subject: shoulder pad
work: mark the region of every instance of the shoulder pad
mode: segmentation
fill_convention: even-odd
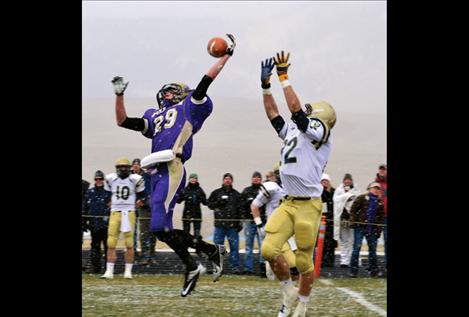
[[[261,190],[263,194],[266,198],[270,198],[270,197],[275,191],[279,190],[280,186],[277,183],[270,181],[263,183],[261,187]]]
[[[107,175],[106,174],[105,180],[110,183],[117,179],[118,177],[117,173],[112,173]]]
[[[131,181],[136,182],[137,182],[142,179],[144,178],[141,175],[137,174],[130,174],[130,176],[129,176]]]
[[[269,192],[264,185],[265,184],[261,184],[260,188],[259,189],[262,194],[267,198],[271,198],[269,197],[271,196]]]

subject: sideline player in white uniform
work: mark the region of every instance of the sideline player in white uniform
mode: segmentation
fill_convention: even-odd
[[[270,172],[266,177],[267,181],[262,184],[258,194],[251,204],[251,211],[255,222],[258,228],[259,235],[263,238],[265,237],[265,229],[260,216],[260,209],[264,204],[266,207],[267,222],[275,210],[279,205],[281,200],[286,194],[284,190],[277,182],[276,174],[280,171],[278,171],[279,166],[274,167],[274,172]],[[281,252],[290,267],[290,275],[294,281],[298,279],[299,273],[296,267],[295,259],[295,255],[294,253],[297,249],[296,243],[294,237],[290,237],[282,248]],[[272,270],[268,261],[265,261],[266,269],[266,275],[268,279],[273,280],[275,279],[275,275]]]
[[[280,317],[287,317],[298,298],[299,301],[294,312],[293,317],[305,316],[312,286],[314,279],[314,269],[312,258],[322,212],[322,203],[321,196],[323,188],[320,182],[322,173],[326,165],[331,150],[330,131],[334,126],[336,119],[335,111],[329,104],[323,101],[311,104],[306,104],[306,113],[302,110],[300,102],[288,80],[288,63],[289,53],[285,56],[283,50],[275,60],[277,72],[293,122],[286,123],[279,114],[277,105],[270,91],[270,78],[274,64],[271,58],[262,63],[261,82],[262,82],[264,107],[268,118],[284,143],[281,154],[280,178],[287,195],[281,204],[272,215],[265,228],[266,237],[262,246],[262,256],[268,260],[282,287],[283,303],[278,315]],[[296,255],[296,265],[300,273],[299,288],[294,287],[286,261],[281,252],[283,245],[293,234],[298,248]]]
[[[116,163],[116,173],[112,173],[106,176],[105,186],[105,190],[112,192],[111,209],[108,230],[108,241],[107,239],[108,248],[106,270],[102,278],[112,279],[116,260],[116,245],[121,231],[124,235],[126,249],[125,256],[125,269],[124,278],[132,279],[132,268],[134,260],[133,238],[134,234],[136,220],[135,209],[141,207],[145,198],[145,183],[143,177],[137,174],[130,174],[131,162],[126,158],[119,158]]]

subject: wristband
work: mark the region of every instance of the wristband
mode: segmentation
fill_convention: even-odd
[[[265,95],[272,95],[272,94],[269,88],[265,89],[262,90],[264,96]]]
[[[260,217],[255,217],[254,219],[254,223],[255,222],[257,226],[262,225],[262,221]]]
[[[288,80],[285,80],[281,81],[281,84],[282,88],[285,88],[291,85],[289,81]]]

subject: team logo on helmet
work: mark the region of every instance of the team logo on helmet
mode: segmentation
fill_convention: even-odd
[[[176,82],[178,83],[172,83],[164,85],[158,92],[156,96],[157,101],[159,108],[167,107],[178,103],[185,99],[190,91],[190,87],[182,83]],[[165,98],[165,93],[170,91],[173,95],[173,98],[169,100]]]
[[[333,128],[336,122],[336,114],[334,108],[328,103],[324,101],[319,101],[321,102],[311,103],[305,104],[306,111],[305,112],[308,117],[313,118],[318,118],[324,123],[331,129]]]

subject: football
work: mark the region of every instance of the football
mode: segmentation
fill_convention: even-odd
[[[215,37],[211,39],[210,39],[207,46],[207,50],[210,55],[217,58],[224,56],[228,47],[226,40],[220,37]]]

